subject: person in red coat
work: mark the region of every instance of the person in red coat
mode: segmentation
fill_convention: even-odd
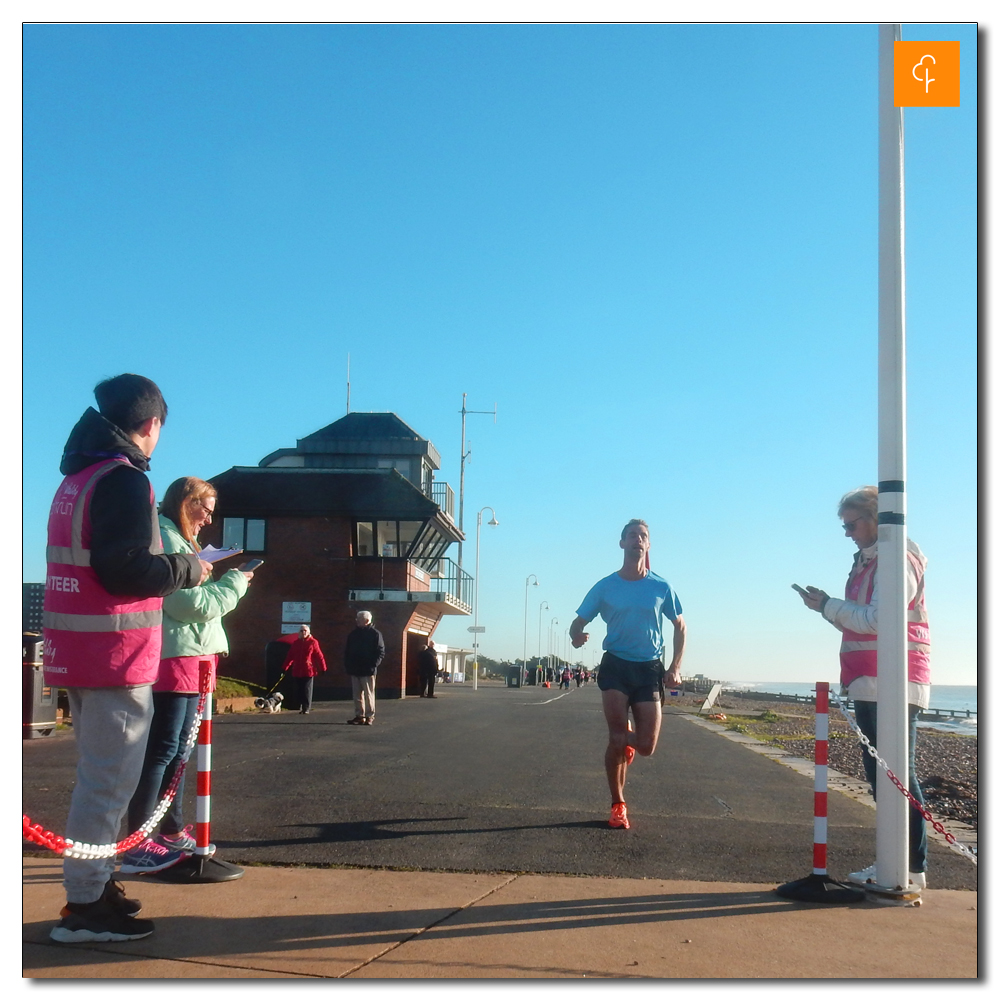
[[[286,672],[290,667],[301,714],[309,714],[311,708],[314,677],[327,669],[325,659],[319,644],[312,634],[309,625],[303,624],[299,630],[299,636],[290,646],[283,668]]]

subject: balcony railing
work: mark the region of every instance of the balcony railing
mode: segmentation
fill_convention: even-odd
[[[450,485],[444,482],[433,482],[430,489],[429,496],[454,523],[454,517],[455,495]]]
[[[458,601],[471,608],[473,601],[473,579],[471,575],[458,567],[456,563],[448,558],[441,558],[430,574],[432,581],[431,590],[444,590]]]

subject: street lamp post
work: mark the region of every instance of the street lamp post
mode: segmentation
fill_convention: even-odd
[[[474,595],[474,629],[473,690],[478,690],[478,654],[479,632],[478,621],[479,589],[480,535],[482,521],[482,514],[487,509],[491,510],[492,519],[487,523],[491,526],[497,526],[499,522],[496,517],[496,513],[492,507],[486,505],[477,513],[476,556],[476,571]]]
[[[557,618],[554,617],[550,622],[548,633],[549,633],[549,639],[548,646],[549,650],[548,655],[550,666],[558,666],[552,664],[552,657],[553,635],[554,635],[553,626],[559,623]]]
[[[467,413],[484,414],[492,414],[496,424],[496,403],[493,411],[471,411],[466,408],[467,393],[463,393],[462,408],[460,412],[462,417],[461,430],[461,439],[459,498],[459,516],[458,527],[460,532],[464,532],[464,481],[466,460],[471,456],[471,448],[466,451],[466,417]],[[458,586],[461,587],[461,578],[463,546],[462,541],[458,542]]]
[[[522,668],[519,687],[526,683],[527,667],[526,651],[527,645],[527,622],[529,585],[534,577],[534,585],[539,586],[536,574],[530,574],[526,579],[525,592],[524,631],[524,640],[523,647]]]
[[[541,656],[541,618],[543,609],[551,609],[546,601],[541,601],[539,607],[538,645],[538,660],[539,658],[538,670],[543,671],[541,664],[542,657]],[[546,678],[542,677],[543,681]]]

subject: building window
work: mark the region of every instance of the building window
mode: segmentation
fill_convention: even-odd
[[[355,554],[360,557],[370,557],[375,555],[374,544],[374,538],[371,523],[361,522],[357,522],[357,545]]]
[[[223,548],[237,548],[247,552],[265,552],[266,540],[266,521],[262,519],[223,518]]]
[[[424,523],[420,521],[379,520],[372,522],[356,522],[356,553],[358,557],[412,558],[411,551]]]

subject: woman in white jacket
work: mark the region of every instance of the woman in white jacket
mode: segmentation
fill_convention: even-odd
[[[843,496],[837,509],[847,537],[852,539],[858,548],[846,587],[844,599],[833,598],[816,587],[808,587],[802,599],[808,608],[818,612],[843,634],[840,655],[842,693],[853,700],[857,724],[873,746],[877,747],[877,656],[876,651],[878,608],[877,548],[878,544],[878,491],[876,486],[866,486]],[[916,544],[908,539],[906,589],[908,640],[909,763],[909,790],[917,802],[923,804],[923,796],[915,772],[916,719],[921,709],[930,706],[929,629],[924,596],[925,557]],[[909,822],[909,870],[911,884],[922,889],[926,886],[927,837],[925,820],[919,810],[911,806]],[[862,763],[874,797],[877,764],[862,746]],[[849,875],[851,880],[860,884],[875,880],[875,865]]]

